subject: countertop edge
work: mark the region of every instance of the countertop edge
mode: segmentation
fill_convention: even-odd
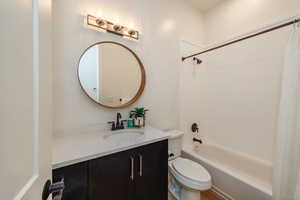
[[[95,154],[90,155],[81,157],[82,158],[68,160],[60,163],[52,164],[52,168],[53,170],[65,167],[83,162],[90,160],[99,158],[116,153],[132,149],[157,142],[158,142],[169,139],[171,137],[169,136],[162,136],[162,137],[147,141],[142,142],[138,144],[131,145],[107,151],[102,152]]]

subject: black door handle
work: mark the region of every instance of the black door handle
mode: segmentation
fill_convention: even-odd
[[[62,180],[56,183],[51,183],[51,181],[49,180],[47,180],[44,186],[42,196],[42,200],[47,200],[50,194],[55,193],[54,200],[60,200],[62,199],[63,191],[65,187],[64,183],[64,179],[62,179]]]

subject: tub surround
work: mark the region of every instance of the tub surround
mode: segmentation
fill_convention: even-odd
[[[120,131],[114,131],[104,130],[96,132],[84,133],[73,134],[61,136],[54,137],[53,140],[52,166],[54,170],[55,169],[75,164],[81,162],[101,157],[115,153],[127,150],[149,144],[164,140],[169,138],[169,134],[152,127],[148,126],[142,129],[127,129]],[[118,141],[112,141],[105,139],[109,136],[113,134],[122,134],[122,132],[129,132],[134,131],[142,132],[142,136],[130,140]]]

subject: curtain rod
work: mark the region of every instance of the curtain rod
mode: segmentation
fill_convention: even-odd
[[[225,47],[230,45],[233,44],[249,39],[263,34],[268,33],[275,30],[300,22],[300,18],[299,18],[287,22],[280,25],[275,26],[264,30],[247,36],[234,40],[218,46],[205,50],[201,52],[190,55],[191,56],[182,57],[182,61],[185,61],[186,59],[194,57],[209,52]]]

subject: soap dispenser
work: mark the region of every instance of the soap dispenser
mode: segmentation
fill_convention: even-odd
[[[127,128],[134,128],[135,127],[134,120],[131,118],[127,120]]]

